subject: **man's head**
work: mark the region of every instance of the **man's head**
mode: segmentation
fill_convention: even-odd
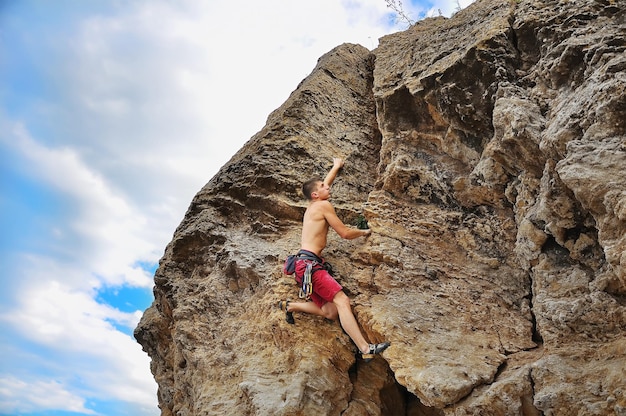
[[[328,199],[330,195],[330,187],[324,184],[322,180],[318,178],[313,178],[304,183],[302,187],[302,191],[305,197],[309,200],[324,199]]]

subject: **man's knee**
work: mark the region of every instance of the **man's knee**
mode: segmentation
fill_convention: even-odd
[[[323,316],[327,319],[332,320],[334,321],[338,319],[338,313],[337,309],[335,309],[331,310],[325,311],[325,316]]]
[[[323,313],[324,318],[332,320],[337,320],[338,318],[338,312],[337,308],[335,304],[331,302],[329,302],[324,305],[321,309]]]
[[[350,300],[347,296],[343,291],[339,291],[334,297],[333,299],[333,303],[337,306],[338,310],[340,308],[350,308]]]

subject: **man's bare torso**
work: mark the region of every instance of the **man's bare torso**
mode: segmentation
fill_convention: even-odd
[[[329,226],[324,214],[325,210],[330,206],[330,202],[324,200],[311,202],[304,215],[303,222],[301,246],[302,249],[310,251],[320,256],[327,243],[327,237]]]

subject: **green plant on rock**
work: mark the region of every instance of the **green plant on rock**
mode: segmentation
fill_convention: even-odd
[[[359,214],[355,220],[353,224],[359,229],[369,229],[368,223],[364,215],[363,214]]]

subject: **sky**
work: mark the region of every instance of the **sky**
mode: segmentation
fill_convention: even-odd
[[[357,43],[374,50],[381,36],[408,28],[383,0],[89,0],[0,0],[0,285],[0,415],[107,415],[158,416],[156,385],[149,368],[150,359],[132,335],[144,310],[152,304],[153,273],[195,193],[265,124],[266,119],[313,69],[319,57],[342,43]],[[402,7],[412,20],[440,14],[449,16],[472,0],[404,0]]]

